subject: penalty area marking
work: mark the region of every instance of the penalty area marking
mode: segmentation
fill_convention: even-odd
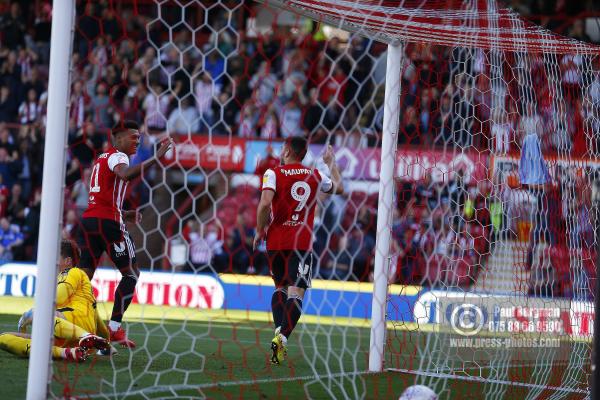
[[[392,368],[387,369],[387,371],[404,373],[409,374],[429,377],[451,379],[461,380],[479,383],[491,383],[530,388],[535,389],[544,389],[570,393],[585,394],[589,394],[589,391],[581,389],[571,388],[566,388],[554,386],[548,386],[537,384],[503,380],[490,379],[474,376],[463,376],[445,373],[426,372]]]
[[[268,379],[247,380],[226,382],[200,384],[196,385],[186,385],[182,384],[176,385],[168,385],[158,386],[132,391],[113,393],[109,395],[118,397],[127,395],[129,396],[160,393],[163,392],[169,392],[173,393],[182,390],[203,390],[217,388],[235,386],[250,386],[269,383],[290,382],[310,380],[319,380],[358,376],[374,374],[374,372],[366,371],[358,372],[339,373],[327,375],[311,375],[292,377]],[[106,398],[109,394],[90,395],[89,398]]]

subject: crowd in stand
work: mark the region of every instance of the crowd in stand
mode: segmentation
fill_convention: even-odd
[[[460,172],[449,182],[434,182],[429,178],[418,184],[403,182],[398,185],[394,221],[392,229],[394,262],[390,277],[392,282],[433,286],[469,286],[476,280],[480,264],[489,253],[490,216],[484,205],[485,198],[477,196],[473,186],[466,184]],[[377,193],[369,195],[363,192],[356,191],[343,196],[323,196],[318,199],[314,234],[315,276],[330,279],[368,281],[372,279],[376,235]],[[268,274],[268,266],[261,249],[253,251],[255,211],[260,192],[248,184],[234,189],[222,202],[217,215],[217,222],[202,226],[191,220],[183,234],[190,244],[192,263],[190,269],[198,270],[210,262],[220,272]],[[224,234],[220,235],[220,227],[224,228]]]
[[[276,31],[255,37],[239,35],[247,29],[248,15],[228,19],[225,7],[206,14],[212,30],[204,28],[193,34],[184,29],[165,29],[181,9],[163,7],[163,23],[152,22],[153,6],[146,15],[123,3],[82,1],[78,3],[69,116],[69,146],[64,236],[72,237],[87,202],[91,162],[108,146],[108,128],[120,119],[132,119],[144,124],[149,133],[167,131],[185,138],[189,134],[214,134],[273,140],[295,135],[308,135],[313,143],[323,143],[332,137],[337,145],[352,147],[377,146],[383,122],[383,85],[385,77],[385,47],[354,35],[346,43],[335,37],[328,39],[316,25],[308,32],[282,35]],[[409,45],[405,50],[402,78],[402,113],[398,143],[419,146],[472,146],[502,154],[517,150],[522,132],[541,128],[543,151],[574,155],[586,153],[584,125],[589,112],[576,89],[583,78],[580,58],[565,56],[559,60],[559,71],[563,76],[568,110],[556,110],[548,101],[548,85],[537,87],[539,108],[525,109],[508,99],[519,98],[515,81],[501,88],[491,84],[484,53],[422,45]],[[51,9],[49,1],[15,2],[0,4],[0,260],[34,259],[38,231],[44,132],[46,111]],[[459,173],[448,182],[400,183],[394,226],[394,251],[397,256],[395,278],[398,282],[469,285],[476,277],[480,258],[488,253],[495,220],[488,208],[493,191],[464,185]],[[320,275],[327,278],[369,280],[375,243],[375,197],[361,193],[322,203],[315,230]],[[187,237],[211,239],[196,248],[194,266],[213,264],[219,270],[266,273],[266,261],[251,251],[253,208],[249,204],[224,233],[212,227],[202,228],[190,222]],[[530,1],[511,4],[527,16],[552,15],[558,7],[576,7],[563,11],[570,16],[582,11],[575,3]],[[555,114],[577,116],[560,129],[551,131],[543,122]],[[589,42],[582,20],[575,20],[561,32]],[[151,155],[152,136],[146,137],[134,162],[139,162]],[[590,96],[600,104],[600,77],[591,77]],[[144,201],[143,185],[133,186],[132,203]],[[542,17],[538,22],[555,29],[554,20]],[[474,62],[467,68],[463,62],[468,53]],[[233,195],[225,199],[219,208],[226,209]],[[493,101],[504,105],[491,113]],[[475,121],[468,127],[463,122],[467,119]]]

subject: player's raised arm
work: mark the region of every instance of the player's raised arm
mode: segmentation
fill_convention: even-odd
[[[114,173],[121,179],[127,181],[137,178],[141,174],[143,170],[148,168],[159,161],[173,145],[173,140],[169,137],[161,142],[160,146],[153,157],[147,160],[142,163],[132,166],[128,166],[125,164],[119,164],[114,167]],[[137,142],[136,149],[139,144],[139,132],[137,135]]]
[[[332,185],[332,189],[327,193],[334,194],[343,194],[344,192],[343,182],[336,162],[334,152],[332,146],[329,144],[323,157],[323,160],[329,168],[331,176]]]
[[[169,150],[173,145],[173,140],[169,137],[162,141],[154,156],[140,164],[129,166],[129,160],[122,160],[122,162],[117,161],[112,170],[119,178],[125,181],[129,181],[136,178],[141,174],[143,170],[158,162]],[[123,153],[129,157],[135,154],[140,144],[140,133],[136,123],[125,122],[112,129],[112,134],[114,139],[115,147],[119,152]]]

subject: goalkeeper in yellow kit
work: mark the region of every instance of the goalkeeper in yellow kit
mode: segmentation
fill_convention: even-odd
[[[79,250],[73,242],[64,239],[61,243],[59,262],[60,272],[58,276],[54,330],[55,341],[51,352],[54,359],[63,359],[80,362],[86,360],[89,350],[96,349],[103,351],[109,350],[110,346],[108,341],[109,333],[104,323],[100,318],[96,309],[96,301],[92,289],[91,283],[86,273],[75,266],[79,258]],[[20,319],[18,325],[19,333],[8,333],[0,334],[0,348],[16,355],[25,356],[29,355],[31,344],[30,335],[25,332],[33,317],[33,310],[28,310]]]

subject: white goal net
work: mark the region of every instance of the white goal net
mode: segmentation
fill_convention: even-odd
[[[132,184],[125,208],[142,211],[142,223],[129,226],[141,272],[133,304],[124,317],[124,325],[139,347],[81,365],[54,364],[51,395],[89,396],[93,398],[168,397],[247,398],[397,398],[407,385],[426,384],[442,398],[582,398],[588,391],[596,263],[592,189],[597,175],[600,87],[598,48],[542,29],[492,1],[328,1],[170,1],[84,2],[78,5],[72,76],[69,145],[71,174],[65,208],[80,216],[79,190],[86,187],[92,161],[108,144],[108,130],[116,120],[135,120],[143,125],[142,145],[132,162],[141,162],[153,153],[155,143],[167,132],[177,143],[164,165],[155,167]],[[295,136],[308,137],[309,149],[304,165],[322,169],[325,146],[333,144],[347,190],[343,196],[319,197],[313,237],[313,283],[304,300],[301,322],[291,337],[285,366],[271,366],[269,346],[274,329],[270,308],[273,285],[264,248],[252,249],[262,173],[278,164],[284,139]],[[109,315],[119,274],[106,258],[92,281],[103,317]],[[374,296],[386,318],[372,331],[373,293],[383,281],[385,296]],[[382,374],[367,374],[372,352],[380,352]],[[379,331],[386,344],[380,348],[370,335]],[[399,97],[386,98],[386,83]],[[387,67],[400,72],[391,79]]]

